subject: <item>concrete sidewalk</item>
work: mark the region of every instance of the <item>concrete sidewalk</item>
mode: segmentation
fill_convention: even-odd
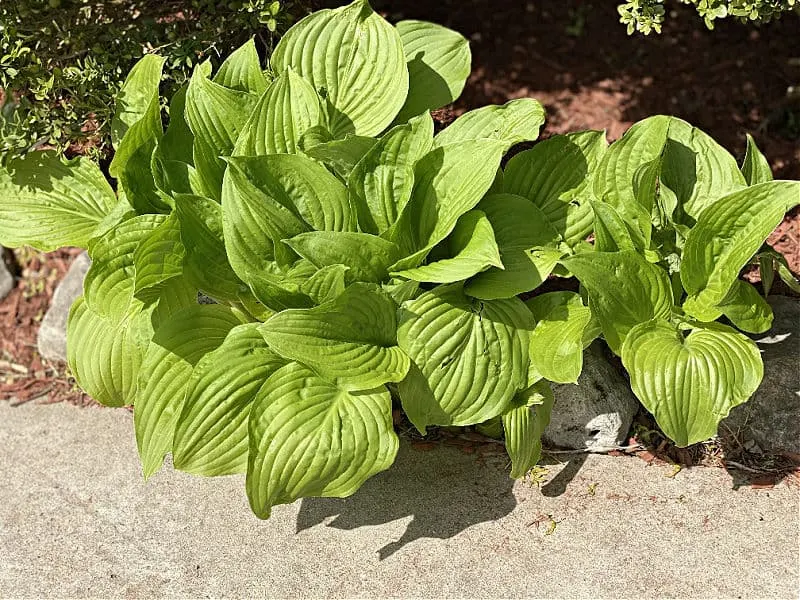
[[[800,496],[785,484],[769,490],[733,489],[730,476],[722,470],[699,468],[681,471],[672,479],[669,466],[648,466],[640,459],[591,456],[583,463],[569,463],[560,474],[556,466],[542,488],[508,480],[502,458],[484,460],[449,449],[421,452],[403,445],[395,468],[373,479],[350,500],[314,499],[276,508],[271,520],[263,522],[250,515],[240,476],[204,480],[166,469],[143,484],[136,455],[131,415],[125,411],[60,405],[12,407],[0,401],[0,597],[401,597],[480,597],[609,598],[614,597],[797,598],[800,587]]]

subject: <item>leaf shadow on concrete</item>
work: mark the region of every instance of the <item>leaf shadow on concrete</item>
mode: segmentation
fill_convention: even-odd
[[[511,513],[518,504],[512,490],[514,481],[510,479],[505,457],[494,456],[483,458],[465,454],[449,448],[440,448],[430,452],[421,452],[414,449],[406,442],[402,441],[396,462],[391,469],[368,480],[356,494],[348,498],[307,498],[303,500],[297,519],[297,533],[333,518],[326,526],[344,530],[351,530],[364,526],[379,525],[407,517],[412,517],[400,539],[390,541],[376,539],[376,545],[382,544],[378,551],[380,560],[387,558],[409,543],[422,538],[448,539],[479,523],[497,520]]]

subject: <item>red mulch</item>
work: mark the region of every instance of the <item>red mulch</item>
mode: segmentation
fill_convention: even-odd
[[[38,353],[36,342],[39,325],[48,307],[56,286],[66,273],[73,258],[79,253],[80,249],[65,249],[45,254],[28,250],[16,253],[20,268],[18,284],[0,304],[0,401],[6,400],[18,405],[27,402],[48,403],[64,401],[81,406],[97,404],[79,389],[74,380],[68,374],[65,366],[44,361]]]

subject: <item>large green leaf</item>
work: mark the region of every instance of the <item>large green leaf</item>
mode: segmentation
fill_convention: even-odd
[[[509,298],[536,288],[546,279],[564,252],[554,249],[559,237],[542,211],[527,199],[506,193],[486,196],[477,207],[486,214],[493,228],[503,266],[490,268],[471,279],[465,286],[465,292],[469,295],[484,299]]]
[[[400,383],[399,392],[404,405],[415,402],[415,425],[422,431],[429,424],[452,425],[467,425],[479,423],[502,414],[509,406],[513,395],[526,384],[528,362],[527,353],[533,321],[530,311],[516,298],[483,302],[467,297],[459,283],[437,287],[402,306],[397,342],[419,369],[422,377],[412,377]],[[425,419],[437,414],[447,416],[445,422]],[[430,403],[429,409],[418,405],[423,402]]]
[[[753,185],[766,182],[773,180],[773,175],[767,160],[757,147],[753,138],[747,133],[747,148],[741,171],[748,185]]]
[[[773,320],[773,312],[770,306],[753,285],[737,278],[724,300],[720,303],[719,308],[722,312],[737,328],[752,333],[764,333],[771,328]]]
[[[138,381],[138,391],[134,408],[134,422],[137,442],[145,479],[156,472],[162,464],[164,455],[172,449],[175,426],[184,404],[187,386],[194,367],[203,356],[220,346],[231,329],[244,322],[239,313],[222,305],[196,305],[177,312],[157,329],[149,345],[140,369]]]
[[[193,161],[197,172],[202,195],[215,199],[219,199],[225,165],[221,157],[230,155],[238,137],[258,99],[256,95],[227,88],[208,79],[206,71],[197,66],[192,76],[187,91],[185,113],[186,120],[193,134]]]
[[[670,117],[661,175],[661,182],[676,194],[678,202],[686,214],[695,219],[702,213],[703,209],[712,204],[720,197],[744,187],[746,183],[732,155],[705,133],[681,119]]]
[[[185,108],[187,85],[184,85],[175,93],[170,101],[168,126],[152,154],[150,167],[156,188],[166,195],[170,196],[176,193],[194,193],[201,190],[192,187],[199,178],[193,166],[193,153],[194,137],[185,119]]]
[[[275,220],[274,230],[278,240],[301,232],[285,215],[287,210],[307,224],[305,228],[320,231],[355,231],[357,227],[356,213],[351,208],[346,187],[320,164],[302,155],[279,154],[266,156],[248,157],[235,157],[228,159],[231,166],[236,168],[231,182],[233,186],[231,200],[236,194],[249,196],[248,201],[254,203],[270,204],[270,218]]]
[[[153,329],[151,325],[149,312],[141,312],[121,321],[112,321],[91,310],[81,296],[72,304],[67,327],[67,362],[74,377],[83,390],[99,403],[108,406],[123,406],[133,404],[139,370]]]
[[[295,252],[319,268],[335,265],[345,265],[348,269],[346,276],[349,280],[378,283],[388,279],[388,267],[400,258],[399,248],[391,242],[370,234],[354,232],[313,231],[300,234],[285,241]]]
[[[392,272],[391,276],[402,277],[421,282],[450,283],[464,280],[491,267],[504,268],[492,226],[485,213],[479,210],[473,210],[464,214],[458,221],[454,230],[447,239],[450,258],[444,258],[419,267]]]
[[[703,441],[717,434],[717,425],[732,408],[744,402],[755,392],[763,377],[763,367],[758,348],[752,340],[728,327],[714,324],[693,330],[688,336],[669,323],[660,319],[638,325],[630,331],[622,348],[622,360],[631,377],[631,387],[644,406],[652,413],[663,432],[681,447]]]
[[[631,251],[645,252],[647,245],[640,229],[634,224],[627,222],[611,204],[600,201],[590,203],[594,216],[595,249],[600,252]]]
[[[246,472],[248,452],[248,421],[251,405],[257,393],[269,376],[287,362],[268,348],[257,323],[248,323],[233,328],[219,347],[206,355],[196,364],[187,383],[186,398],[176,426],[173,444],[173,463],[176,468],[187,472],[210,476]]]
[[[281,39],[271,57],[273,72],[280,73],[290,66],[310,83],[326,101],[329,129],[336,139],[348,133],[367,136],[377,135],[390,124],[404,103],[408,90],[408,74],[401,40],[397,30],[371,9],[366,0],[357,0],[348,6],[317,11],[295,24]]]
[[[274,505],[292,502],[301,497],[319,496],[330,497],[345,497],[351,495],[371,476],[388,468],[393,462],[400,443],[392,428],[391,399],[387,389],[381,388],[360,392],[351,392],[341,389],[300,364],[292,363],[274,373],[258,393],[251,409],[249,425],[249,456],[246,487],[252,510],[261,518],[268,518]]]
[[[396,26],[401,38],[409,72],[409,90],[405,103],[396,118],[396,122],[403,122],[426,111],[437,109],[451,103],[460,96],[471,70],[471,54],[468,40],[456,32],[436,24],[417,20],[399,21]]]
[[[526,198],[534,203],[546,217],[550,224],[569,245],[574,245],[586,239],[592,229],[592,211],[588,201],[591,197],[591,176],[607,146],[604,131],[585,131],[577,133],[554,136],[535,145],[532,149],[524,151],[511,158],[505,168],[502,187],[503,191]]]
[[[523,98],[510,101],[503,105],[490,105],[470,111],[460,116],[450,125],[436,136],[434,144],[439,147],[454,143],[480,139],[493,139],[502,142],[504,151],[518,143],[537,139],[545,118],[544,108],[538,101],[530,98]]]
[[[681,269],[681,280],[689,296],[683,309],[699,320],[715,320],[719,315],[718,305],[724,299],[742,269],[756,253],[770,233],[780,224],[786,212],[800,203],[800,181],[771,181],[749,187],[720,198],[701,214],[695,226],[689,231],[684,248]]]
[[[361,229],[367,233],[382,234],[394,225],[410,198],[414,184],[414,164],[431,149],[433,136],[433,119],[426,113],[412,119],[406,124],[395,127],[382,137],[364,156],[354,168],[348,177],[348,187],[357,206]]]
[[[134,301],[135,275],[135,252],[142,242],[168,218],[164,215],[148,215],[138,216],[123,222],[92,242],[89,248],[92,263],[86,275],[83,285],[86,305],[95,313],[114,322],[120,322],[131,308]]]
[[[546,381],[540,381],[515,396],[511,408],[502,415],[502,420],[505,437],[505,445],[512,462],[511,478],[518,479],[524,477],[539,461],[542,449],[541,438],[542,434],[549,423],[555,396]]]
[[[563,259],[562,263],[574,275],[589,292],[590,306],[594,315],[598,318],[606,341],[615,353],[619,354],[625,337],[634,326],[658,318],[669,319],[672,309],[672,293],[669,278],[666,271],[648,262],[635,251],[601,252],[586,253]]]
[[[129,123],[124,136],[116,145],[116,151],[109,167],[109,174],[118,180],[118,186],[124,193],[129,203],[141,214],[153,212],[169,212],[171,205],[169,198],[164,196],[158,189],[152,167],[153,154],[163,134],[160,100],[158,90],[158,83],[161,73],[161,66],[153,75],[155,81],[143,82],[134,77],[133,82],[126,82],[126,87],[130,84],[137,88],[136,93],[141,95],[140,101],[148,101],[146,110],[140,114],[138,119]],[[145,98],[144,92],[150,93],[149,98]],[[132,118],[133,114],[129,112],[128,117]],[[164,60],[159,59],[159,66]]]
[[[288,359],[296,360],[310,367],[317,373],[347,390],[361,390],[373,388],[384,383],[400,381],[408,371],[409,359],[397,345],[397,325],[396,306],[389,296],[378,289],[364,284],[354,284],[346,289],[340,296],[315,308],[286,310],[270,318],[261,328],[263,336],[274,351]]]
[[[101,234],[108,226],[117,202],[116,196],[98,166],[84,156],[65,162],[53,152],[32,152],[23,157],[10,160],[5,168],[0,168],[0,244],[7,247],[29,245],[43,251],[50,251],[63,246],[75,246],[86,247],[91,239]]]
[[[642,205],[637,197],[637,172],[656,161],[660,161],[665,149],[671,117],[658,115],[636,123],[618,140],[611,145],[600,160],[594,172],[592,188],[592,193],[597,200],[611,204],[626,222],[638,227],[645,239],[649,242],[652,227],[650,209]]]
[[[297,152],[299,139],[308,129],[319,124],[321,120],[320,100],[314,88],[290,67],[276,78],[259,100],[243,128],[235,145],[233,153],[240,156],[258,156],[269,154]]]
[[[345,182],[355,166],[377,142],[375,138],[362,136],[348,135],[342,140],[332,140],[314,145],[310,147],[302,146],[303,152],[308,156],[322,163]]]
[[[568,292],[553,292],[535,297],[526,303],[535,316],[539,315],[536,326],[531,336],[530,347],[530,357],[533,368],[544,378],[557,383],[576,383],[582,370],[583,362],[583,351],[591,340],[586,337],[587,329],[594,330],[591,326],[593,318],[590,308],[583,305],[580,295]]]
[[[253,38],[251,38],[226,58],[213,78],[214,82],[227,88],[259,95],[263,93],[267,86],[267,80],[260,66],[260,61]]]
[[[145,299],[157,292],[162,283],[169,279],[183,274],[183,264],[185,257],[185,249],[181,240],[180,222],[177,214],[173,212],[162,222],[142,237],[135,249],[133,257],[134,265],[134,293],[138,298]]]
[[[164,58],[153,54],[147,54],[136,63],[129,73],[116,99],[115,113],[111,123],[111,136],[114,149],[118,148],[121,141],[131,126],[142,119],[151,107],[153,96],[158,97],[158,91],[164,62]]]
[[[186,252],[184,266],[186,276],[196,287],[217,300],[237,301],[242,294],[247,292],[247,286],[236,274],[227,258],[223,238],[222,207],[214,201],[199,196],[179,195],[175,198],[176,206],[176,213],[180,222],[181,240]]]
[[[420,264],[430,249],[447,237],[453,229],[461,215],[474,208],[492,184],[502,156],[503,144],[493,140],[480,139],[447,145],[433,150],[420,159],[415,167],[415,184],[411,201],[407,204],[390,236],[409,257],[404,263],[396,265],[398,270],[415,267]]]
[[[303,282],[300,287],[301,291],[313,299],[315,303],[320,304],[338,297],[346,289],[346,274],[349,268],[341,264],[333,264],[321,268]]]

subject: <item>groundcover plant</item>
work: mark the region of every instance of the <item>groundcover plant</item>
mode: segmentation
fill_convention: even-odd
[[[119,99],[113,130],[116,153],[109,170],[116,192],[96,165],[82,157],[68,162],[43,151],[10,160],[0,172],[0,244],[49,250],[66,245],[87,247],[92,260],[81,297],[72,308],[68,328],[68,363],[78,383],[103,405],[133,405],[135,432],[145,478],[156,472],[169,452],[177,469],[209,476],[244,472],[251,508],[266,519],[273,506],[305,496],[346,496],[393,462],[399,445],[391,420],[394,400],[422,433],[431,425],[501,424],[515,477],[521,477],[536,463],[554,399],[547,383],[576,381],[584,347],[599,335],[622,357],[637,395],[675,442],[685,445],[713,435],[719,419],[753,392],[761,377],[760,356],[750,339],[716,320],[723,316],[745,331],[764,331],[770,324],[769,305],[737,275],[752,259],[761,261],[764,272],[788,277],[780,256],[761,244],[789,208],[800,201],[798,182],[773,182],[763,158],[752,143],[741,172],[730,155],[707,136],[679,119],[658,116],[640,123],[609,148],[602,132],[588,131],[551,138],[499,165],[512,145],[537,138],[545,113],[536,100],[522,99],[469,111],[436,135],[430,112],[458,97],[470,70],[470,51],[463,36],[434,24],[408,20],[392,26],[360,0],[342,8],[315,12],[286,32],[263,72],[252,42],[241,47],[214,72],[204,63],[169,104],[169,125],[163,130],[159,94],[162,59],[147,55],[130,73]],[[584,293],[548,292],[523,302],[518,296],[538,288],[550,275],[579,278]],[[215,302],[198,303],[198,291]]]

